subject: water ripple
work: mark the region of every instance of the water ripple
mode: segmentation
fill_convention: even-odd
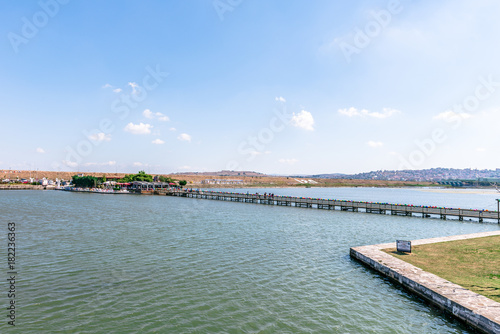
[[[391,241],[401,237],[420,238],[499,229],[496,225],[301,209],[153,196],[113,196],[30,191],[5,194],[0,191],[0,212],[6,220],[15,220],[18,226],[19,280],[19,325],[12,332],[27,333],[298,333],[405,333],[409,332],[442,333],[467,333],[461,325],[453,322],[372,272],[349,259],[348,252],[350,246]],[[4,332],[6,324],[0,322],[0,331]]]

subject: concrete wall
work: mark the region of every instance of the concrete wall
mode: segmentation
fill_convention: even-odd
[[[31,185],[23,184],[21,185],[0,185],[0,190],[44,190],[45,188],[48,189],[53,189],[56,187],[52,186],[45,186],[45,187],[41,185]]]

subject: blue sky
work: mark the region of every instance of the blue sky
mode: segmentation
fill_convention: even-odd
[[[383,169],[418,169],[436,167],[471,168],[495,168],[500,166],[498,153],[500,96],[500,41],[498,16],[500,3],[492,0],[466,1],[262,1],[258,0],[114,1],[41,0],[19,2],[9,1],[0,3],[0,55],[0,111],[2,118],[0,168],[79,171],[134,172],[141,169],[154,173],[193,171],[248,170],[277,174],[352,173]]]

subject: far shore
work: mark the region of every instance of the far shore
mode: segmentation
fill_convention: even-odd
[[[276,188],[333,187],[377,187],[390,188],[413,187],[433,187],[440,186],[435,182],[394,181],[374,180],[313,178],[278,176],[258,175],[253,176],[241,175],[226,175],[174,174],[151,174],[154,176],[161,175],[165,177],[170,177],[176,180],[186,180],[187,184],[184,188]],[[0,177],[11,180],[35,178],[40,179],[44,178],[55,181],[56,179],[63,180],[71,180],[72,176],[76,175],[81,173],[73,172],[37,171],[12,171],[0,170]],[[85,176],[105,177],[109,180],[123,178],[127,173],[117,173],[83,172]],[[0,185],[0,189],[4,189],[4,185]]]

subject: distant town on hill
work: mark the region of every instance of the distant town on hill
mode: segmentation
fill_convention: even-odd
[[[311,178],[323,178],[346,179],[380,180],[393,181],[433,181],[435,182],[451,180],[473,180],[497,182],[500,180],[500,168],[492,170],[486,169],[472,169],[436,168],[430,168],[432,169],[414,170],[382,170],[353,174],[340,174],[336,173],[332,174],[320,174],[307,176]]]
[[[373,180],[390,181],[420,181],[435,182],[455,180],[476,180],[483,181],[500,182],[500,168],[492,170],[486,169],[473,169],[469,168],[465,169],[445,168],[430,168],[432,169],[414,170],[379,170],[354,174],[334,173],[330,173],[310,175],[306,174],[284,175],[270,175],[253,171],[239,171],[225,170],[214,172],[191,172],[175,173],[181,175],[193,175],[243,177],[241,176],[252,177],[258,177],[275,176],[299,178],[343,179]]]

